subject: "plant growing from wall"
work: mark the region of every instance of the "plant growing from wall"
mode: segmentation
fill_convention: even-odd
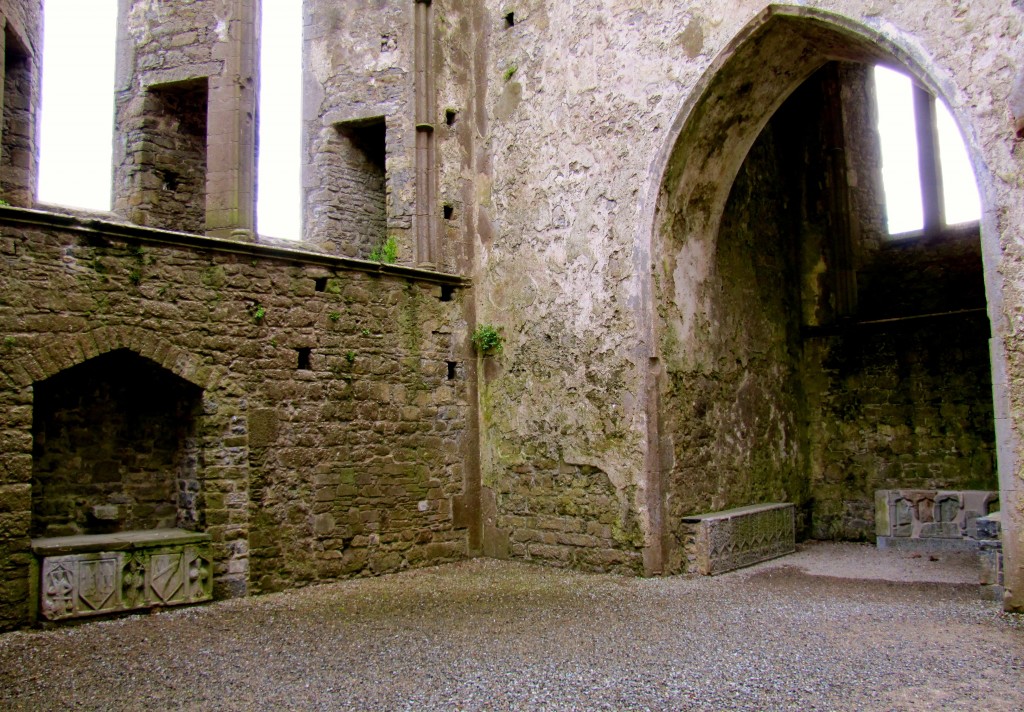
[[[382,243],[372,251],[369,256],[370,260],[388,264],[394,264],[397,260],[398,248],[397,241],[392,234]]]
[[[345,355],[346,360],[350,366],[353,364],[356,358],[356,353],[353,351],[348,351]]]
[[[255,302],[249,305],[249,312],[254,323],[261,324],[265,318],[266,314],[266,308],[258,302]]]
[[[482,355],[487,356],[492,355],[501,351],[503,344],[503,338],[495,326],[488,324],[481,324],[476,327],[471,337],[472,342],[476,350]]]
[[[337,311],[331,311],[328,316],[329,320],[333,323],[337,323],[341,317],[341,313]]]

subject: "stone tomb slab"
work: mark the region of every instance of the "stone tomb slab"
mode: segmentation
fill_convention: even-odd
[[[914,550],[933,550],[952,551],[977,549],[979,537],[977,526],[978,521],[998,509],[999,492],[980,490],[935,490],[905,489],[901,490],[876,490],[875,495],[875,517],[877,544],[878,548],[896,548]]]
[[[719,574],[795,552],[795,506],[791,503],[768,503],[685,517],[682,521],[687,530],[685,547],[690,571],[706,575]]]
[[[32,546],[36,562],[33,584],[38,587],[38,616],[51,621],[100,615],[140,609],[196,603],[212,599],[212,564],[210,552],[210,535],[176,529],[160,529],[109,534],[33,539]]]

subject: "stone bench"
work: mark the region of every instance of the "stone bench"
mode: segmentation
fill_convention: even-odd
[[[35,614],[49,620],[60,620],[142,609],[195,603],[212,599],[212,572],[209,534],[175,529],[161,529],[104,534],[32,539],[34,558],[31,599],[38,608]]]
[[[998,492],[975,490],[929,490],[908,489],[904,490],[879,490],[875,492],[875,515],[877,548],[898,548],[920,550],[977,550],[979,538],[976,521],[999,509]]]
[[[723,511],[690,516],[682,519],[686,534],[684,547],[689,571],[706,575],[713,575],[730,571],[781,556],[795,551],[795,506],[791,503],[772,503],[741,507]]]

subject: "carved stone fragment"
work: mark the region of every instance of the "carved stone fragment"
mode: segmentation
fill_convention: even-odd
[[[39,539],[33,540],[33,550],[41,560],[40,613],[48,621],[82,617],[138,609],[195,603],[212,599],[212,574],[209,535],[179,530],[152,530],[100,535]]]

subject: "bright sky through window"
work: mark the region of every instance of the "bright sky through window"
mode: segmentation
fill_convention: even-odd
[[[295,239],[301,239],[300,192],[301,85],[301,3],[296,0],[263,0],[261,64],[260,117],[257,226],[261,235]]]
[[[95,210],[111,209],[111,182],[117,6],[117,0],[46,0],[40,159],[39,198],[42,202]],[[261,234],[296,239],[300,238],[301,36],[301,4],[295,0],[263,0],[258,208],[258,227]]]
[[[40,201],[74,207],[109,211],[111,204],[111,177],[117,0],[46,0],[44,7],[44,52],[38,197]]]
[[[922,230],[924,222],[913,99],[913,87],[909,77],[888,68],[876,66],[874,71],[882,158],[882,175],[886,201],[889,233],[894,235]],[[976,221],[980,218],[980,200],[973,173],[962,138],[948,109],[942,101],[936,100],[936,112],[946,225]]]
[[[882,174],[890,235],[923,229],[923,210],[918,167],[918,157],[911,80],[904,75],[877,65],[874,72],[875,78],[882,160]]]
[[[974,174],[964,142],[949,110],[942,101],[937,101],[937,117],[939,152],[942,168],[946,224],[955,224],[979,221],[981,213],[980,198]]]

